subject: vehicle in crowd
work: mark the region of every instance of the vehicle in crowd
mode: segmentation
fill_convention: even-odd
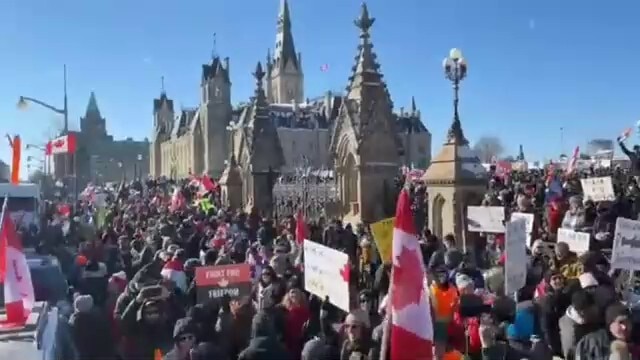
[[[67,297],[69,288],[68,283],[57,258],[51,255],[41,255],[27,249],[25,251],[33,285],[35,298],[35,302],[50,302],[54,303]],[[4,287],[0,285],[0,308],[4,306]]]
[[[17,225],[27,227],[30,225],[34,225],[39,228],[40,224],[39,222],[42,202],[40,188],[39,184],[29,183],[21,183],[17,184],[5,183],[0,183],[0,207],[4,204],[5,197],[8,199],[8,209],[10,216]]]

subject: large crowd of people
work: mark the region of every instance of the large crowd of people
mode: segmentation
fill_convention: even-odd
[[[71,287],[69,298],[50,301],[46,306],[58,309],[55,343],[43,349],[47,359],[59,360],[273,360],[277,359],[310,360],[390,359],[385,329],[388,323],[386,297],[389,287],[390,265],[382,263],[368,226],[321,218],[306,223],[305,238],[348,254],[354,275],[350,277],[351,311],[345,313],[330,302],[306,292],[304,284],[304,259],[296,217],[272,219],[253,208],[249,213],[224,208],[216,191],[200,192],[187,181],[152,179],[124,184],[108,194],[100,209],[89,198],[75,204],[68,230],[63,230],[53,211],[47,214],[49,224],[40,231],[38,251],[57,255]],[[438,239],[419,218],[422,253],[428,275],[433,319],[434,358],[502,360],[539,359],[640,359],[640,334],[632,302],[634,288],[618,285],[621,272],[610,269],[606,251],[612,247],[616,218],[638,219],[640,190],[634,173],[618,169],[590,169],[565,175],[558,170],[549,169],[491,175],[483,205],[504,207],[508,218],[511,212],[534,213],[526,284],[515,294],[504,294],[504,235],[480,233],[471,256],[461,250],[461,241],[450,234]],[[195,282],[197,267],[251,264],[252,290],[246,296],[223,296],[203,302]],[[579,179],[585,176],[612,176],[616,200],[596,202],[584,198]],[[557,237],[559,227],[592,234],[590,250],[579,256]],[[414,197],[413,215],[424,219],[428,215],[424,204],[427,195],[420,183],[408,186]],[[171,201],[174,187],[182,202]],[[38,339],[48,324],[41,320]],[[406,349],[406,360],[414,360],[410,349]]]

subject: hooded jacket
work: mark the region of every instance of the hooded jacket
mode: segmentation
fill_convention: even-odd
[[[271,317],[267,312],[261,311],[254,316],[252,323],[252,336],[248,347],[239,354],[238,360],[271,360],[275,359],[284,360],[290,360],[292,358],[283,345],[277,339],[275,335],[275,327]]]

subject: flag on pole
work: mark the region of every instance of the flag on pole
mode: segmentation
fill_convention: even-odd
[[[4,298],[6,318],[0,320],[0,329],[11,329],[24,327],[34,305],[35,299],[34,290],[26,257],[23,251],[21,240],[16,232],[14,224],[7,209],[8,198],[5,197],[0,218],[0,281],[4,286]]]
[[[392,323],[390,331],[391,360],[399,360],[412,359],[429,360],[433,359],[433,327],[430,304],[425,278],[426,274],[423,259],[411,210],[411,201],[407,190],[402,190],[399,196],[397,204],[393,235],[392,260],[393,265],[389,292]]]
[[[303,213],[301,209],[298,209],[296,216],[296,228],[295,232],[296,240],[298,244],[303,244],[304,241],[307,236],[306,230],[306,226],[304,217]]]
[[[578,145],[574,150],[574,151],[570,159],[566,169],[566,174],[569,175],[576,169],[577,161],[580,153],[580,149]]]
[[[329,65],[327,64],[322,64],[320,67],[321,72],[328,72],[329,70]]]
[[[624,130],[618,138],[619,143],[620,142],[624,142],[627,138],[629,138],[632,133],[633,133],[633,129],[632,128],[628,128]]]
[[[61,136],[48,142],[45,148],[45,155],[66,154],[71,154],[75,153],[77,145],[75,134],[69,132],[69,134]]]

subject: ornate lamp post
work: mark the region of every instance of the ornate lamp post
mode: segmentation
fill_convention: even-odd
[[[448,140],[451,140],[458,136],[462,134],[458,108],[459,100],[459,92],[460,84],[466,77],[468,68],[466,60],[463,58],[462,53],[459,49],[454,48],[449,51],[449,56],[443,60],[443,65],[445,77],[452,82],[454,94],[453,102],[454,112],[454,121],[448,135]],[[461,139],[466,145],[468,142],[462,135],[460,141]]]

